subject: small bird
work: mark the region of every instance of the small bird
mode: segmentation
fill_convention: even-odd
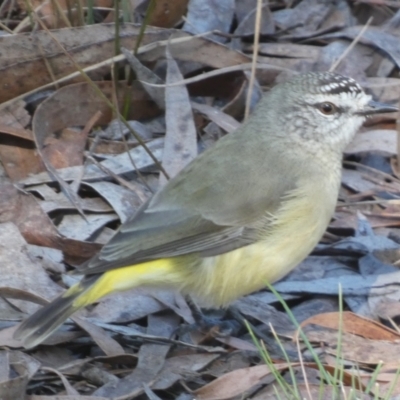
[[[377,113],[398,111],[395,107],[374,102],[353,79],[327,72],[302,74],[274,87],[263,97],[254,113],[237,131],[224,137],[194,160],[150,199],[127,222],[122,225],[108,244],[78,271],[85,277],[55,300],[32,315],[19,326],[14,337],[23,341],[25,348],[34,347],[43,341],[77,310],[95,302],[109,294],[141,286],[172,288],[201,301],[205,307],[222,307],[242,296],[263,288],[266,282],[273,283],[287,274],[311,252],[324,233],[334,212],[341,180],[341,164],[343,151],[367,117]]]

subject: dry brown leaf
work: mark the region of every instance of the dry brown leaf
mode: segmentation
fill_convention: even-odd
[[[37,154],[32,143],[33,137],[31,133],[25,129],[30,122],[31,118],[25,109],[25,102],[21,100],[0,110],[0,118],[1,132],[6,132],[8,135],[1,134],[0,157],[2,164],[6,170],[8,177],[14,181],[19,180],[33,173],[43,172],[44,166]]]
[[[187,90],[185,86],[167,86],[183,80],[183,77],[176,62],[171,56],[167,46],[167,73],[165,94],[166,116],[166,134],[162,165],[171,179],[175,176],[191,161],[197,156],[197,134],[193,119],[193,115]],[[160,174],[160,186],[167,184],[167,179],[164,174]]]
[[[393,372],[389,373],[390,372],[379,373],[376,378],[377,384],[373,387],[371,391],[381,398],[388,399],[394,399],[400,395],[400,379],[398,375],[398,366],[393,368]],[[368,383],[368,377],[364,380]],[[389,395],[389,389],[390,391],[390,398]]]
[[[17,349],[23,347],[23,343],[19,340],[14,339],[14,334],[19,325],[17,323],[16,325],[8,328],[2,329],[0,332],[0,345],[8,348],[12,348]]]
[[[159,0],[154,3],[154,7],[150,15],[150,18],[148,22],[149,25],[158,27],[169,28],[175,26],[181,19],[184,13],[186,13],[187,7],[189,0]],[[147,4],[150,2],[146,2]]]
[[[175,32],[180,31],[167,30],[175,38],[164,43],[160,43],[156,46],[143,46],[142,52],[140,52],[139,59],[143,62],[154,62],[165,58],[165,46],[168,45],[172,58],[176,60],[185,61],[189,61],[198,69],[197,63],[216,69],[248,63],[252,60],[240,52],[234,51],[223,45],[206,39],[201,37],[192,37],[189,35],[184,35]],[[214,88],[214,90],[225,90],[222,84],[220,88]]]
[[[47,137],[45,140],[45,147],[42,152],[43,156],[49,161],[54,168],[63,168],[71,166],[82,165],[83,161],[83,154],[86,142],[86,135],[82,135],[82,133],[70,128],[67,128],[62,131],[60,136],[56,138],[54,137]]]
[[[124,396],[128,397],[142,392],[144,383],[151,384],[162,369],[167,355],[170,349],[171,345],[167,344],[145,344],[141,346],[138,354],[139,358],[137,367],[132,373],[119,380],[118,384],[112,383],[104,385],[93,393],[94,396],[104,396],[110,398]],[[163,315],[151,315],[148,319],[148,323],[147,334],[161,336],[169,338],[178,325],[178,320],[176,316],[171,314],[165,314]]]
[[[214,122],[228,133],[234,132],[235,130],[239,128],[241,124],[235,119],[229,115],[218,109],[207,105],[194,102],[192,102],[192,108],[197,111],[207,116],[210,120]]]
[[[33,395],[29,396],[29,400],[93,400],[93,396],[77,395],[79,396],[73,395],[74,396],[68,395],[58,395],[58,394],[54,396],[49,395],[51,396]],[[109,400],[109,398],[96,396],[96,400]]]
[[[400,79],[391,77],[390,78],[382,77],[368,77],[366,82],[362,85],[367,89],[372,92],[375,98],[379,99],[381,102],[385,102],[389,103],[398,102],[399,98],[400,83]]]
[[[45,31],[35,32],[35,38],[33,42],[30,34],[21,34],[9,36],[1,36],[0,41],[0,47],[2,54],[0,61],[0,70],[2,74],[2,81],[7,83],[7,90],[0,91],[0,103],[1,103],[53,81],[43,60],[42,52],[51,59],[52,71],[56,80],[77,71],[75,67],[61,50],[58,44],[53,41]],[[81,68],[96,64],[115,55],[115,26],[111,24],[97,24],[78,28],[68,28],[54,31],[52,34],[62,46],[74,59]],[[141,26],[133,24],[125,24],[120,27],[121,37],[121,46],[133,48]],[[173,31],[166,29],[148,27],[142,41],[142,45],[162,40],[167,40]],[[89,74],[94,81],[110,72],[110,64]],[[82,81],[82,78],[78,77],[74,81]]]
[[[400,306],[399,302],[393,299],[384,299],[377,304],[374,309],[375,312],[380,319],[383,320],[387,321],[387,323],[394,322],[398,320],[400,313]]]
[[[288,58],[294,60],[287,60],[290,64],[286,64],[286,68],[290,68],[290,65],[292,61],[294,62],[299,60],[303,60],[316,61],[320,54],[321,50],[321,46],[314,46],[302,44],[288,43],[261,43],[259,49],[259,53],[262,57],[270,60],[274,63],[277,62],[280,66],[285,64],[281,64],[283,58]],[[251,47],[248,49],[251,50]]]
[[[226,345],[230,347],[238,350],[249,351],[258,351],[257,347],[253,344],[248,341],[237,338],[231,336],[229,337],[218,337],[217,339],[220,343],[224,343]]]
[[[336,330],[332,331],[327,328],[321,328],[318,330],[308,328],[306,331],[307,338],[311,342],[324,344],[324,351],[337,357],[339,349],[341,350],[339,356],[345,360],[361,364],[376,365],[380,363],[400,366],[400,362],[398,356],[400,349],[400,341],[371,340],[352,334],[345,332],[341,333],[340,343],[340,348],[338,346],[338,338],[339,334]]]
[[[353,154],[369,152],[379,152],[386,156],[391,156],[397,154],[397,132],[394,130],[372,130],[357,134],[354,139],[346,149],[345,154],[349,155]]]
[[[107,102],[103,99],[92,85],[85,83],[83,84],[76,84],[61,88],[43,102],[37,109],[32,122],[32,128],[35,139],[37,150],[46,166],[46,168],[53,179],[57,180],[63,192],[80,213],[83,215],[82,205],[79,197],[75,191],[61,178],[48,159],[46,159],[45,148],[46,140],[55,133],[69,126],[86,125],[91,116],[96,115],[101,115],[97,120],[97,125],[111,121],[112,111]],[[129,88],[132,91],[131,96],[132,113],[136,115],[129,116],[136,119],[139,114],[142,118],[147,114],[148,117],[158,111],[152,106],[146,107],[146,94],[142,92],[134,90],[135,85]],[[110,99],[112,95],[112,86],[111,82],[101,82],[96,85],[104,96]],[[118,86],[119,92],[119,100],[122,103],[125,92],[126,85],[123,84]],[[81,136],[80,141],[77,146],[81,147],[86,138]],[[139,104],[135,104],[137,100]]]
[[[164,82],[160,77],[151,70],[141,63],[137,57],[130,51],[122,46],[121,50],[135,74],[135,75],[139,81],[153,84],[158,85],[162,85]],[[165,88],[163,87],[148,85],[148,84],[143,85],[143,89],[148,93],[150,97],[161,110],[165,110]]]
[[[0,351],[0,398],[7,400],[21,399],[25,399],[25,388],[28,382],[39,368],[39,364],[31,357],[21,352],[16,352]]]
[[[33,131],[41,149],[45,143],[46,138],[67,127],[76,126],[84,126],[90,117],[100,111],[102,116],[97,121],[98,126],[110,122],[112,118],[112,111],[105,101],[101,98],[96,90],[90,85],[86,83],[82,83],[68,86],[60,89],[47,99],[38,107],[33,120]],[[140,89],[140,85],[136,82],[129,87],[131,98],[131,111],[127,118],[132,119],[145,119],[157,115],[158,111],[144,91]],[[111,81],[94,83],[108,99],[111,99],[113,90]],[[122,81],[117,87],[117,92],[119,96],[119,101],[122,105],[127,86]]]
[[[22,290],[31,291],[47,299],[51,299],[61,291],[60,287],[51,280],[38,261],[31,259],[25,249],[26,243],[18,229],[13,223],[2,223],[0,226],[0,244],[1,249],[0,254],[2,270],[2,286]],[[32,304],[23,303],[19,300],[14,300],[20,309],[31,313],[37,307]]]
[[[115,356],[125,354],[125,352],[122,346],[108,335],[106,333],[103,329],[93,324],[78,317],[72,317],[73,320],[83,329],[90,335],[95,342],[103,351],[107,356]]]
[[[256,3],[247,1],[248,2],[236,2],[236,14],[238,21],[237,20],[238,25],[235,31],[235,35],[253,35],[256,19]],[[271,35],[275,33],[275,26],[269,3],[262,4],[262,9],[260,27],[260,33],[263,35]],[[238,46],[241,46],[241,42]]]
[[[216,30],[224,33],[228,33],[233,21],[234,11],[234,0],[225,0],[216,2],[212,0],[191,0],[188,6],[188,10],[185,23],[182,29],[195,35]],[[227,41],[223,36],[215,35],[210,35],[210,38],[214,41],[223,43]]]
[[[202,387],[194,392],[197,400],[220,400],[232,398],[232,397],[241,395],[254,386],[260,384],[262,380],[271,374],[271,371],[267,365],[261,365],[252,367],[239,369],[228,373],[216,379],[212,382]],[[288,364],[284,363],[285,364],[275,364],[274,367],[278,372],[288,368]]]
[[[337,397],[343,396],[343,398],[352,398],[353,395],[359,400],[372,400],[372,397],[360,391],[356,390],[351,386],[341,386],[340,388],[327,385],[308,384],[307,386],[302,383],[297,383],[296,388],[292,387],[292,391],[299,390],[299,398],[304,399],[308,399],[331,400]],[[285,393],[282,392],[279,387],[270,385],[255,396],[250,399],[253,400],[277,400],[277,391],[280,397],[285,399]]]
[[[44,62],[42,53],[51,59],[52,71],[55,79],[59,79],[77,71],[75,66],[46,32],[40,31],[35,33],[35,42],[40,43],[40,47],[32,44],[32,36],[23,34],[0,37],[0,47],[2,54],[0,61],[0,70],[2,74],[2,80],[7,83],[7,90],[0,91],[0,103],[4,102],[42,86],[53,82]],[[171,43],[171,54],[174,59],[201,63],[206,66],[217,68],[241,64],[250,61],[247,57],[226,47],[203,38],[194,38],[178,30],[148,27],[141,42],[141,60],[152,61],[162,59],[168,39],[173,33],[178,42]],[[115,25],[111,24],[98,24],[77,28],[68,28],[55,31],[51,33],[61,45],[74,59],[77,64],[82,68],[97,64],[114,56]],[[133,24],[125,23],[120,29],[121,36],[120,45],[124,47],[131,48],[135,46],[135,42],[140,30],[140,26]],[[99,80],[110,72],[110,63],[87,74],[94,80]],[[79,75],[68,83],[84,80]]]
[[[187,373],[194,373],[207,367],[212,362],[218,358],[219,354],[190,354],[186,355],[178,356],[166,359],[163,368],[157,377],[152,387],[154,390],[167,389],[179,380],[183,379]]]
[[[380,28],[375,26],[369,26],[367,30],[363,34],[359,40],[359,42],[376,48],[385,53],[399,66],[400,64],[400,50],[398,46],[398,38],[395,33]],[[327,39],[346,38],[353,41],[364,27],[363,26],[351,26],[353,27],[348,27],[337,32],[325,34],[318,37],[321,39]]]
[[[62,250],[67,260],[73,264],[80,263],[86,260],[95,254],[101,247],[95,243],[87,243],[66,238],[60,235],[50,219],[43,211],[33,196],[24,194],[20,192],[12,185],[7,183],[0,186],[0,191],[2,195],[0,197],[0,222],[12,222],[16,224],[23,237],[28,243]]]
[[[79,392],[71,385],[65,375],[53,368],[47,367],[45,367],[41,370],[48,372],[53,373],[59,377],[64,387],[67,394],[68,395],[79,396]]]
[[[160,297],[165,296],[174,297],[171,292],[157,290],[148,288],[138,288],[127,292],[115,294],[104,299],[89,312],[88,316],[106,323],[115,323],[120,324],[125,323],[143,318],[166,309],[166,305],[152,297],[152,293],[156,292],[160,292]]]
[[[19,7],[27,13],[31,12],[31,6],[38,14],[38,15],[48,28],[54,29],[68,27],[69,25],[76,26],[82,25],[83,18],[79,16],[77,10],[79,8],[76,0],[70,2],[67,0],[57,0],[57,3],[47,0],[32,0],[29,6],[25,1],[18,0]],[[112,0],[94,0],[91,4],[94,9],[100,7],[105,8],[109,8],[113,5]],[[30,25],[30,21],[24,20],[15,30],[15,32],[19,32],[25,29]],[[88,7],[89,1],[83,0],[80,6]],[[65,12],[66,17],[64,19],[59,15],[61,10]],[[69,24],[65,22],[69,20]]]
[[[383,325],[378,322],[362,317],[351,312],[346,311],[341,313],[337,312],[333,312],[321,314],[312,317],[301,323],[301,326],[304,327],[309,324],[318,325],[329,328],[336,329],[340,327],[343,331],[364,337],[369,339],[393,341],[400,340],[400,333]]]

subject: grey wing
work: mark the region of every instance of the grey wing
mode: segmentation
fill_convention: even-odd
[[[153,210],[148,208],[149,203],[145,204],[132,219],[122,225],[110,242],[103,247],[99,254],[85,265],[77,272],[87,274],[95,274],[122,267],[160,258],[165,258],[195,253],[205,257],[221,254],[254,243],[260,236],[260,231],[265,231],[271,218],[276,212],[279,206],[280,202],[271,203],[267,195],[261,213],[244,222],[232,220],[231,224],[218,221],[213,221],[212,216],[206,215],[180,207],[162,208],[162,210]]]
[[[171,257],[195,253],[205,256],[216,255],[253,243],[259,238],[260,228],[265,229],[271,216],[276,213],[283,197],[296,188],[296,179],[289,162],[286,171],[280,167],[280,154],[264,147],[260,149],[256,141],[254,147],[244,146],[242,142],[246,137],[228,135],[217,142],[210,152],[205,152],[195,160],[139,210],[137,214],[123,225],[109,243],[105,245],[99,254],[84,266],[82,273],[93,274],[158,258]],[[234,155],[240,152],[243,156],[239,162],[233,157],[225,157],[223,152]],[[252,157],[256,157],[260,162],[252,163]]]
[[[160,258],[172,257],[186,254],[197,253],[203,256],[217,255],[252,243],[257,239],[257,229],[251,227],[218,225],[209,220],[203,218],[199,215],[191,215],[181,210],[165,210],[161,212],[149,213],[145,209],[138,212],[132,220],[123,225],[107,245],[105,245],[99,254],[85,265],[77,272],[87,274],[96,274],[112,269]]]

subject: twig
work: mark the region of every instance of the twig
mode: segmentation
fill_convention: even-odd
[[[332,65],[329,70],[330,72],[335,70],[337,67],[342,61],[356,45],[371,23],[373,19],[372,15],[368,20],[364,27],[360,30],[359,34],[356,36],[352,42],[342,54]]]
[[[244,63],[244,64],[229,66],[203,73],[204,74],[199,75],[176,82],[169,84],[158,84],[152,83],[145,81],[140,80],[140,82],[148,86],[165,88],[166,86],[171,87],[190,84],[191,83],[199,82],[206,79],[228,73],[237,71],[241,71],[251,69],[254,63]],[[256,65],[256,69],[265,69],[272,68],[276,70],[284,71],[293,72],[293,70],[286,68],[270,64],[264,63]]]
[[[398,112],[397,115],[396,125],[397,139],[397,173],[399,173],[400,169],[400,112]]]
[[[384,6],[396,8],[400,8],[400,4],[398,1],[388,0],[353,0],[354,2],[362,4],[367,4],[375,6]]]
[[[97,161],[93,156],[89,154],[85,154],[86,158],[86,159],[90,161],[106,174],[110,176],[111,177],[122,186],[137,194],[143,202],[146,200],[146,196],[144,195],[142,191],[141,190],[139,194],[138,192],[138,188],[139,186],[134,183],[128,181],[116,174],[111,170],[106,167],[102,164]]]
[[[255,28],[253,49],[252,66],[247,96],[246,102],[245,115],[245,119],[249,118],[248,117],[250,112],[251,100],[253,92],[253,89],[255,78],[256,69],[259,46],[260,32],[262,12],[262,0],[257,0],[257,5],[255,23]]]
[[[86,140],[89,133],[98,120],[101,118],[102,114],[100,111],[98,111],[89,119],[81,132],[81,135],[86,137]],[[79,189],[82,179],[84,175],[85,169],[87,165],[87,161],[85,161],[81,167],[81,169],[79,175],[70,185],[71,189],[75,191],[77,193]]]

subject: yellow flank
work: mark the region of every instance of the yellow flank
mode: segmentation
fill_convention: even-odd
[[[283,203],[268,229],[263,232],[260,242],[217,256],[203,259],[201,268],[189,271],[185,277],[183,292],[197,296],[202,299],[204,306],[215,307],[224,306],[242,296],[265,287],[266,282],[272,283],[286,275],[311,252],[323,234],[329,222],[336,203],[338,184],[331,185],[321,185],[321,192],[307,191],[307,187],[303,186],[301,191],[293,192]]]
[[[202,258],[196,254],[152,261],[113,270],[105,273],[89,288],[83,289],[82,294],[74,300],[73,307],[82,307],[95,302],[106,295],[140,286],[164,287],[173,287],[200,300],[202,305],[213,307],[225,306],[235,299],[264,287],[266,282],[272,283],[286,275],[290,271],[310,253],[326,229],[335,206],[337,193],[332,193],[332,185],[330,190],[323,190],[329,185],[322,185],[321,190],[317,195],[314,187],[312,192],[303,185],[301,191],[297,190],[288,196],[275,216],[265,216],[266,229],[260,231],[260,242],[217,256]],[[73,287],[64,296],[76,294],[79,288]],[[313,199],[315,195],[323,198]]]
[[[109,271],[100,276],[98,280],[78,297],[73,303],[73,307],[83,307],[97,301],[101,298],[113,292],[119,292],[140,286],[153,286],[162,285],[176,287],[180,282],[174,271],[176,262],[173,258],[168,259],[160,259],[135,265],[112,270]],[[75,294],[79,289],[80,283],[70,288],[63,297],[67,297]]]

